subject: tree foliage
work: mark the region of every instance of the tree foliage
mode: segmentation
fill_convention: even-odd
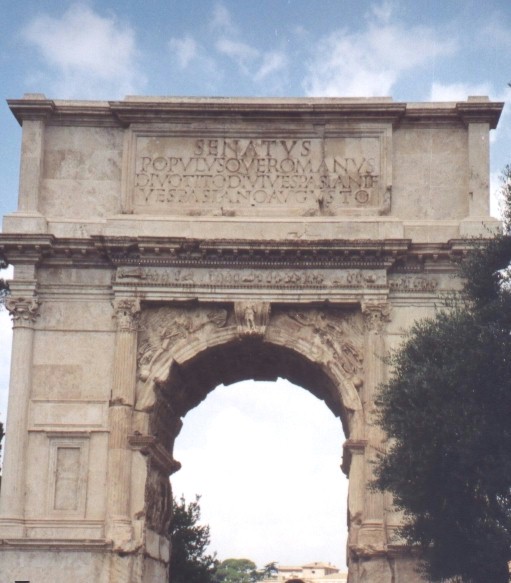
[[[170,581],[174,583],[215,583],[214,575],[216,570],[217,562],[214,555],[208,554],[207,550],[210,543],[210,526],[200,524],[200,496],[196,496],[194,501],[187,504],[183,495],[179,501],[173,500],[173,516],[170,524],[169,531],[171,542]]]
[[[183,495],[179,501],[173,500],[173,514],[169,528],[169,533],[171,541],[170,583],[252,583],[269,577],[277,572],[276,563],[269,563],[259,570],[254,562],[249,559],[230,558],[220,562],[216,558],[216,554],[211,555],[207,552],[210,541],[210,526],[200,524],[200,496],[196,495],[195,500],[187,503]],[[1,423],[0,425],[0,440],[1,438]]]
[[[507,203],[504,214],[504,232],[485,243],[478,241],[459,269],[466,282],[461,296],[437,312],[434,317],[417,322],[408,334],[401,348],[388,357],[393,373],[388,383],[381,387],[378,399],[379,423],[389,437],[389,451],[377,463],[375,487],[392,492],[396,506],[404,511],[405,522],[400,532],[407,542],[420,548],[425,573],[434,582],[456,577],[466,583],[506,583],[510,580],[507,563],[511,558],[511,278],[508,268],[511,262],[511,168],[507,167],[503,176],[504,195]]]
[[[230,558],[221,562],[218,566],[215,580],[219,583],[253,583],[260,580],[262,577],[258,571],[255,563],[249,559],[243,558]]]

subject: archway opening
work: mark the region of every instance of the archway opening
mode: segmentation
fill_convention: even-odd
[[[218,551],[221,559],[244,555],[261,565],[275,560],[285,564],[303,564],[313,560],[330,561],[343,569],[345,564],[347,480],[340,470],[342,447],[347,419],[338,388],[319,365],[288,348],[267,343],[253,337],[208,348],[186,363],[172,365],[169,378],[162,390],[185,424],[175,444],[175,455],[184,467],[172,477],[174,495],[184,494],[191,500],[196,493],[202,495],[203,521],[211,525],[212,533],[212,550]]]
[[[322,403],[309,393],[283,379],[273,382],[249,381],[216,388],[201,405],[189,412],[184,419],[183,429],[176,440],[175,455],[182,464],[182,469],[171,477],[174,494],[178,497],[183,493],[188,501],[201,494],[202,521],[211,527],[211,551],[217,551],[220,559],[245,556],[260,566],[275,561],[282,565],[302,565],[314,560],[333,563],[343,570],[345,564],[347,479],[339,468],[343,437],[341,424]]]

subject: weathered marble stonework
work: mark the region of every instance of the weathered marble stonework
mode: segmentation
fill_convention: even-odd
[[[388,497],[367,489],[375,456],[386,449],[385,437],[373,422],[375,389],[388,375],[382,355],[400,343],[404,329],[417,317],[431,314],[440,295],[458,288],[453,262],[467,250],[466,238],[498,227],[488,212],[488,137],[498,120],[503,105],[479,97],[456,103],[395,103],[389,99],[209,99],[133,98],[112,102],[51,101],[38,94],[8,103],[23,128],[19,209],[4,218],[0,252],[16,267],[8,305],[14,328],[12,369],[0,510],[0,579],[68,583],[70,568],[77,583],[155,583],[165,581],[171,549],[165,534],[171,517],[171,475],[181,468],[172,450],[187,412],[217,386],[250,378],[272,380],[282,376],[312,392],[338,416],[346,437],[342,466],[349,479],[348,518],[349,583],[419,583],[413,559],[394,534],[400,519]]]

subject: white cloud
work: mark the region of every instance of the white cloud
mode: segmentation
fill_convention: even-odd
[[[461,101],[466,100],[468,96],[489,96],[492,92],[491,86],[487,83],[475,84],[461,83],[443,84],[435,82],[432,85],[430,97],[431,101]]]
[[[288,59],[285,53],[277,51],[265,53],[263,56],[263,61],[255,75],[255,79],[259,81],[263,80],[270,75],[283,70],[288,66]]]
[[[246,72],[249,62],[259,57],[259,51],[256,49],[245,43],[225,37],[222,37],[216,41],[216,49],[221,53],[236,61],[240,68]]]
[[[509,52],[511,49],[511,38],[509,32],[509,28],[503,19],[497,20],[498,16],[493,15],[489,23],[484,26],[478,31],[479,41],[484,48],[491,47],[495,50],[505,51]]]
[[[500,172],[490,172],[490,215],[498,219],[502,219],[502,210],[501,206],[503,201],[503,198],[501,192],[501,176]]]
[[[84,4],[73,4],[59,17],[44,15],[35,16],[23,31],[24,39],[37,48],[43,61],[48,64],[52,75],[52,87],[59,97],[79,98],[105,96],[121,96],[140,91],[144,81],[137,67],[138,55],[133,28],[121,22],[113,15],[106,17],[100,15]]]
[[[393,13],[394,5],[390,0],[385,0],[380,4],[375,4],[371,5],[369,13],[366,16],[366,18],[376,18],[379,22],[384,23],[388,23],[390,20]]]
[[[223,3],[218,3],[214,6],[212,19],[210,25],[213,30],[221,30],[233,33],[237,31],[237,27],[234,25],[233,20],[229,11]]]
[[[227,69],[231,78],[232,71],[226,68],[233,65],[240,76],[256,86],[246,91],[258,92],[264,87],[265,94],[272,91],[280,92],[287,78],[289,59],[285,51],[281,49],[265,48],[261,49],[245,41],[240,28],[223,3],[217,3],[214,7],[206,34],[200,36],[188,33],[180,37],[172,37],[168,43],[168,47],[179,68],[187,71],[189,75],[202,79],[207,78],[215,84],[225,77]]]
[[[180,68],[183,69],[187,68],[191,61],[198,56],[199,48],[198,43],[190,35],[186,35],[182,38],[171,38],[169,42],[169,48],[177,57]]]
[[[390,10],[379,7],[381,23],[369,22],[364,29],[358,32],[339,30],[320,40],[308,65],[308,70],[303,84],[307,94],[313,96],[381,96],[390,94],[395,83],[403,73],[421,67],[436,57],[450,55],[456,50],[456,42],[449,38],[443,38],[431,28],[423,26],[406,26],[400,23],[385,22],[384,18],[391,18]]]

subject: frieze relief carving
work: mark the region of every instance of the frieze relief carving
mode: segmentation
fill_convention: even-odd
[[[270,320],[270,302],[260,302],[246,301],[244,302],[235,302],[234,307],[238,334],[241,336],[263,336]]]
[[[245,337],[266,335],[267,327],[272,327],[273,334],[289,333],[296,336],[299,340],[310,345],[310,357],[326,365],[339,367],[339,371],[347,381],[342,389],[345,406],[349,409],[356,410],[360,408],[360,401],[357,392],[363,384],[363,370],[364,336],[361,312],[331,309],[277,309],[273,316],[268,302],[244,301],[236,302],[230,310],[218,307],[205,307],[189,308],[165,307],[144,311],[141,318],[141,330],[139,335],[137,392],[136,409],[147,410],[153,406],[155,388],[167,379],[176,349],[187,346],[195,339],[201,340],[223,328],[230,328],[232,335]]]
[[[147,526],[152,530],[164,536],[168,534],[168,529],[172,514],[172,494],[170,482],[166,473],[161,471],[150,462],[146,484],[145,493],[145,507]]]
[[[223,308],[204,308],[200,307],[189,310],[181,308],[174,308],[165,307],[143,311],[141,319],[141,331],[138,344],[137,359],[138,371],[136,408],[142,410],[151,406],[154,401],[154,385],[165,379],[168,373],[173,358],[172,349],[177,343],[189,341],[192,336],[199,334],[209,327],[216,328],[222,328],[227,324],[228,311]]]
[[[345,375],[353,380],[354,387],[358,389],[362,385],[363,365],[363,332],[360,319],[356,314],[339,310],[333,310],[323,311],[315,309],[296,310],[292,309],[284,312],[286,319],[290,320],[298,332],[301,327],[318,340],[324,351],[340,365]]]
[[[166,286],[187,287],[200,287],[209,288],[213,287],[236,288],[288,288],[293,289],[322,287],[327,288],[349,288],[382,287],[386,286],[386,273],[382,270],[373,270],[353,269],[349,270],[315,269],[234,269],[183,268],[169,267],[138,267],[118,267],[116,277],[116,281],[122,284],[130,284],[139,286],[156,284]]]
[[[438,280],[435,278],[423,276],[408,276],[404,275],[399,277],[389,278],[389,285],[390,291],[397,292],[433,292],[437,291],[439,284]]]

